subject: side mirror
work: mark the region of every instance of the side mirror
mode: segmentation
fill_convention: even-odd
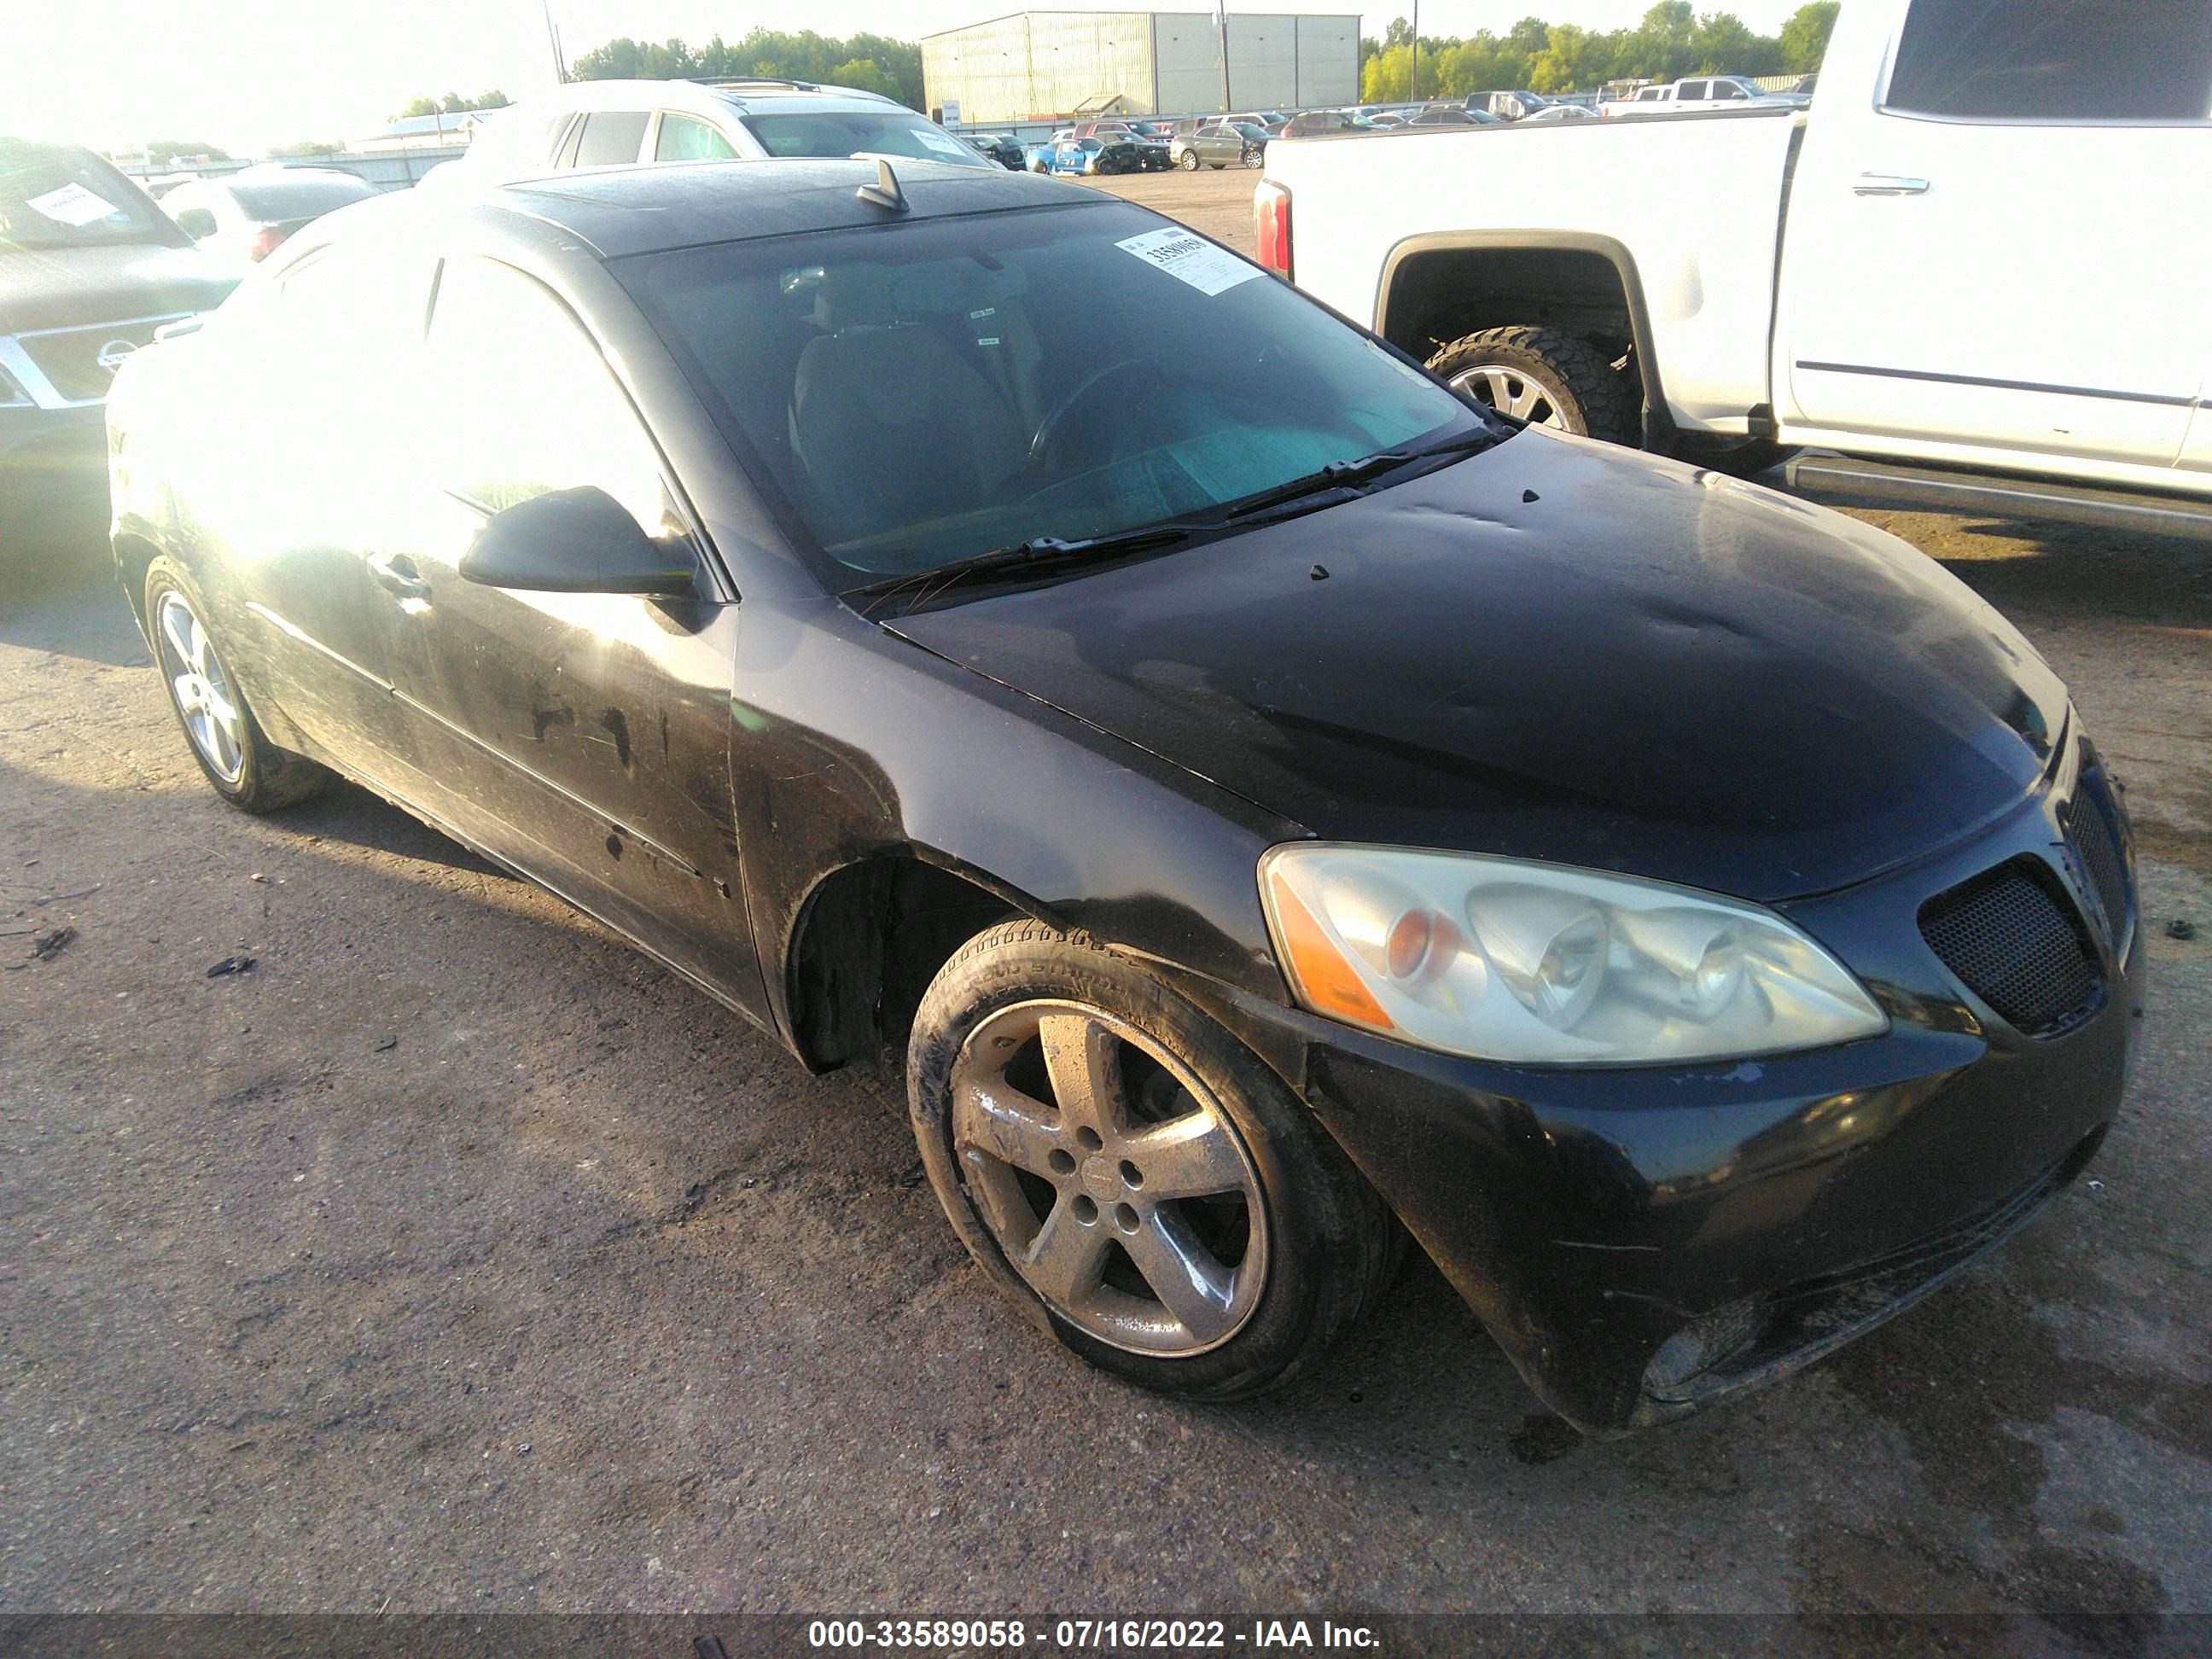
[[[647,536],[628,511],[602,489],[588,486],[548,493],[493,514],[459,562],[463,579],[485,586],[527,591],[673,596],[695,592],[695,563],[685,545],[659,542]]]
[[[176,224],[195,240],[204,240],[215,234],[218,228],[212,211],[207,208],[189,207],[179,210],[174,216]]]

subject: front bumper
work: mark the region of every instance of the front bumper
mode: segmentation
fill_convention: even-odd
[[[1435,1054],[1252,999],[1216,1010],[1300,1093],[1468,1302],[1544,1401],[1586,1434],[1606,1436],[1670,1419],[1806,1364],[1903,1309],[2021,1225],[2089,1161],[2120,1104],[2143,987],[2142,952],[2134,939],[2131,865],[2126,921],[2103,931],[2080,859],[2068,856],[2063,814],[2078,762],[2069,762],[2002,823],[1932,859],[1838,894],[1782,908],[1857,973],[1892,1015],[1886,1036],[1825,1050],[1673,1070],[1510,1067]],[[2039,1040],[2017,1033],[1954,976],[1919,933],[1921,906],[1994,866],[2038,860],[2083,912],[2082,936],[2102,970],[2102,1003],[2060,1035]]]

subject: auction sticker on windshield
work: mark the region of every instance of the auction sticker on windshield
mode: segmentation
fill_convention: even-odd
[[[964,156],[965,153],[959,142],[933,128],[910,128],[916,138],[933,149],[957,157]]]
[[[1141,234],[1118,241],[1116,246],[1205,294],[1212,295],[1261,274],[1259,269],[1184,229],[1170,228]]]
[[[38,197],[28,198],[27,204],[47,218],[70,226],[83,226],[107,217],[119,210],[113,204],[79,185],[71,182]]]

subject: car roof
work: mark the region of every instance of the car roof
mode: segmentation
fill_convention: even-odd
[[[799,106],[826,111],[852,111],[906,107],[881,94],[812,83],[762,81],[609,80],[570,82],[526,100],[521,106],[544,113],[561,109],[584,110],[665,108],[712,115]]]
[[[794,158],[648,165],[564,173],[485,187],[476,200],[480,206],[509,211],[558,228],[608,259],[679,247],[885,223],[896,217],[929,218],[1049,205],[1100,205],[1115,198],[1025,173],[896,157],[889,159],[910,208],[900,216],[857,197],[858,188],[876,183],[878,164],[872,159]]]

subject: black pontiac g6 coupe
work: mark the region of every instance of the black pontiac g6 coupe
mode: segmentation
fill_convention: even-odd
[[[915,1133],[944,1210],[981,1265],[1042,1329],[1099,1366],[1182,1396],[1233,1399],[1286,1377],[1384,1291],[1408,1235],[1438,1263],[1546,1401],[1592,1433],[1663,1421],[1816,1357],[1905,1305],[2026,1220],[2093,1156],[2121,1100],[2141,981],[2128,820],[2062,684],[2011,626],[1911,549],[1856,522],[1713,473],[1510,423],[1239,258],[1142,209],[1074,186],[991,170],[860,158],[617,170],[344,209],[295,237],[198,331],[136,355],[108,404],[116,561],[188,740],[216,792],[247,811],[275,810],[340,771],[566,897],[824,1070],[903,1043]]]

